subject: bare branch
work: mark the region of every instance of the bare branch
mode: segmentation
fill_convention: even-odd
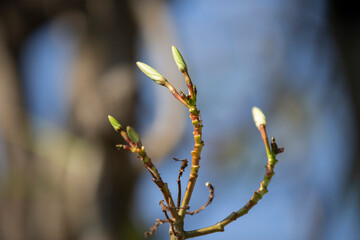
[[[205,185],[209,188],[209,193],[210,193],[208,201],[202,206],[198,209],[194,211],[190,211],[186,212],[186,214],[193,215],[198,213],[203,210],[210,204],[211,204],[212,201],[214,197],[214,187],[208,182],[207,181]]]
[[[177,177],[178,191],[177,206],[177,210],[181,209],[180,208],[181,200],[181,183],[180,178],[182,177],[183,173],[184,172],[186,167],[188,166],[188,162],[187,159],[180,160],[176,158],[172,158],[176,161],[181,161],[181,166],[179,172],[178,179]]]
[[[154,226],[150,228],[150,230],[144,233],[144,236],[147,237],[153,236],[156,230],[157,232],[159,225],[163,224],[167,222],[170,222],[166,219],[156,219],[156,221],[154,225],[152,225]]]
[[[162,208],[163,213],[164,213],[166,218],[170,225],[171,229],[174,234],[176,233],[174,227],[174,221],[171,219],[169,217],[167,213],[167,212],[169,209],[169,207],[164,204],[164,200],[161,200],[159,203],[159,204]]]

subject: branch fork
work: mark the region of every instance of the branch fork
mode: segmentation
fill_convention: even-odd
[[[221,221],[212,226],[190,231],[185,231],[183,227],[186,214],[191,215],[196,214],[205,209],[212,201],[214,197],[214,188],[208,181],[206,185],[209,189],[209,198],[207,202],[198,209],[194,211],[188,211],[191,198],[197,179],[200,166],[201,153],[204,145],[202,138],[202,133],[203,123],[201,119],[200,112],[196,105],[197,91],[189,75],[187,66],[182,56],[176,47],[172,46],[172,51],[175,62],[179,70],[184,76],[185,82],[188,90],[188,94],[176,90],[168,81],[168,80],[157,71],[145,63],[139,62],[136,63],[142,72],[156,83],[167,88],[175,98],[189,109],[190,117],[193,126],[194,148],[191,152],[191,168],[185,193],[181,202],[181,178],[188,164],[188,159],[181,160],[174,158],[175,161],[181,162],[180,168],[177,180],[178,188],[178,192],[176,204],[173,199],[167,183],[163,181],[155,165],[147,154],[138,134],[132,127],[128,126],[125,130],[117,120],[109,115],[108,118],[115,131],[119,132],[127,144],[120,144],[116,145],[117,148],[133,152],[138,155],[138,158],[143,162],[144,166],[152,176],[154,182],[162,193],[164,198],[159,203],[166,218],[165,220],[157,219],[155,224],[149,231],[144,234],[151,237],[161,224],[168,222],[170,226],[169,232],[171,240],[182,240],[217,232],[224,231],[225,226],[242,216],[248,213],[268,191],[267,188],[274,174],[274,168],[277,162],[276,155],[283,152],[285,148],[278,148],[274,137],[269,144],[269,142],[266,130],[266,120],[265,116],[259,108],[255,107],[252,110],[253,118],[256,126],[259,130],[264,143],[267,157],[267,163],[263,180],[260,184],[259,189],[255,191],[253,195],[245,205],[237,211],[231,213]]]

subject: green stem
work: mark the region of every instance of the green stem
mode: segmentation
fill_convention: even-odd
[[[203,126],[200,115],[200,111],[196,107],[195,102],[194,105],[189,109],[190,115],[194,129],[193,133],[194,137],[195,144],[194,145],[194,149],[191,151],[192,157],[191,171],[186,191],[179,211],[179,215],[181,219],[184,219],[193,191],[198,176],[198,172],[200,167],[199,163],[202,149],[205,143],[202,140],[202,128]]]
[[[268,191],[267,188],[274,174],[274,168],[278,160],[275,159],[276,153],[271,151],[270,149],[266,131],[264,125],[261,125],[259,128],[265,147],[267,154],[268,160],[264,177],[263,181],[262,181],[258,190],[254,192],[253,196],[251,198],[242,208],[237,211],[230,214],[220,222],[214,225],[207,227],[195,230],[185,232],[185,237],[186,239],[200,236],[205,235],[216,232],[220,232],[224,231],[225,226],[234,221],[240,217],[248,213]]]
[[[185,80],[186,83],[188,88],[188,92],[191,98],[191,99],[195,100],[195,93],[194,91],[192,82],[190,77],[187,71],[183,72],[183,73]]]
[[[187,107],[189,108],[190,107],[187,102],[183,99],[177,91],[170,83],[166,82],[165,85],[165,87],[167,87],[176,99],[186,106]]]

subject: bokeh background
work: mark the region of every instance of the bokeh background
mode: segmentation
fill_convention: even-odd
[[[149,153],[175,195],[178,165],[171,157],[189,158],[193,143],[191,126],[186,109],[172,97],[166,89],[158,86],[136,69],[135,60],[143,61],[154,67],[179,89],[185,90],[185,84],[171,57],[171,45],[177,45],[187,62],[190,74],[198,90],[198,105],[202,114],[205,145],[202,156],[200,173],[191,204],[193,210],[207,201],[208,193],[204,183],[209,180],[215,187],[215,200],[204,212],[186,218],[186,231],[213,225],[244,204],[258,187],[264,173],[265,151],[251,117],[251,107],[257,105],[267,115],[269,135],[276,137],[279,145],[285,147],[285,152],[278,156],[279,163],[268,193],[251,212],[225,228],[225,232],[204,236],[197,239],[299,239],[360,239],[360,222],[359,105],[360,14],[352,1],[328,0],[297,0],[239,1],[189,0],[153,1],[141,0],[68,0],[12,0],[0,2],[0,240],[132,240],[143,239],[143,233],[152,226],[156,218],[163,218],[158,202],[163,198],[149,175],[134,156],[115,149],[114,145],[123,141],[113,130],[107,120],[108,113],[114,116],[124,125],[132,125],[138,130]],[[161,226],[152,239],[168,239],[168,226]],[[184,188],[189,172],[187,168],[183,180]]]

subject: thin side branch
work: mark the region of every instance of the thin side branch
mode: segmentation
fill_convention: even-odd
[[[190,211],[186,212],[186,214],[193,215],[198,213],[203,210],[210,204],[211,204],[212,201],[214,197],[214,187],[208,182],[207,181],[205,185],[209,188],[209,198],[207,202],[202,206],[198,209],[194,211]]]
[[[124,139],[130,146],[119,144],[121,145],[117,145],[117,148],[129,150],[137,154],[139,159],[143,162],[145,168],[149,171],[152,176],[155,183],[159,188],[163,195],[166,202],[169,207],[170,215],[171,213],[172,218],[177,219],[179,218],[179,216],[169,189],[167,183],[163,181],[156,167],[153,163],[151,159],[147,154],[143,145],[139,139],[136,143],[132,141],[127,132],[120,126],[117,130],[121,135]]]
[[[117,149],[122,150],[131,151],[131,149],[128,145],[118,144],[116,146]]]
[[[178,219],[178,214],[176,209],[175,204],[171,195],[171,193],[168,187],[167,183],[163,182],[163,181],[157,169],[150,159],[146,154],[144,146],[142,146],[141,149],[137,148],[136,147],[135,151],[144,164],[144,165],[148,170],[152,176],[155,183],[163,194],[164,198],[166,202],[169,207],[169,212],[170,210],[171,215],[174,219]]]
[[[159,202],[159,206],[160,205],[165,216],[170,225],[170,227],[172,231],[175,234],[176,233],[174,227],[174,221],[171,219],[169,217],[167,213],[167,212],[169,209],[170,208],[165,205],[164,206],[164,202],[163,204],[164,200],[162,200]]]
[[[156,219],[156,221],[154,225],[152,225],[154,226],[150,228],[149,231],[145,232],[144,235],[145,237],[149,237],[154,235],[155,231],[157,231],[159,226],[162,224],[167,223],[165,222],[169,222],[168,219]]]
[[[179,210],[181,202],[181,182],[180,178],[182,177],[183,173],[184,172],[186,167],[188,166],[188,162],[187,159],[180,160],[176,158],[172,158],[176,161],[181,161],[181,165],[179,170],[179,174],[177,180],[176,179],[178,186],[178,191],[177,206],[177,210]]]
[[[187,107],[189,108],[190,107],[189,105],[182,97],[177,91],[170,83],[166,82],[165,85],[165,87],[167,87],[176,99],[186,106]]]
[[[128,143],[131,148],[134,148],[136,145],[129,137],[125,129],[121,126],[115,130],[120,133],[124,140]],[[128,150],[128,148],[121,147],[126,145],[119,146],[122,144],[120,144],[116,146],[117,147],[124,148],[122,149]]]
[[[266,150],[268,160],[264,177],[263,181],[262,181],[258,190],[254,192],[253,196],[251,198],[242,208],[235,212],[233,212],[225,218],[220,222],[212,226],[200,229],[185,232],[185,237],[186,239],[195,237],[205,235],[216,232],[220,232],[224,231],[225,226],[234,221],[240,217],[248,213],[268,191],[267,188],[274,174],[274,168],[278,160],[275,158],[277,154],[283,152],[283,148],[279,148],[278,149],[274,139],[272,139],[272,146],[276,148],[270,149],[270,147],[265,127],[265,125],[260,125],[259,130],[263,139]]]

